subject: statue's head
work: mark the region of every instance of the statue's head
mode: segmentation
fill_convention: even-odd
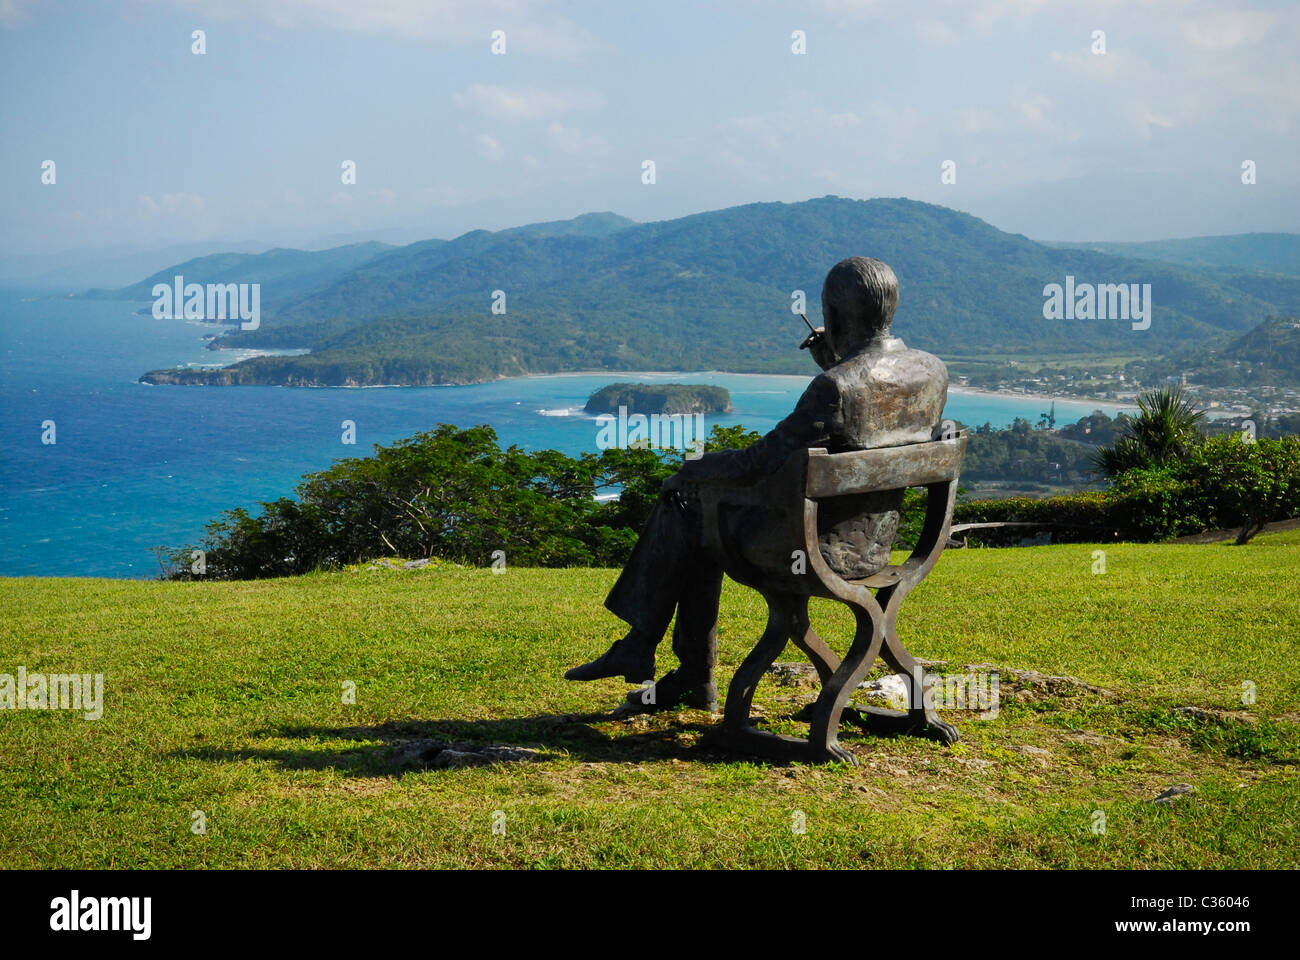
[[[821,300],[824,325],[828,345],[842,358],[856,352],[872,342],[887,337],[898,300],[897,278],[891,268],[882,261],[863,257],[851,257],[836,264],[828,273],[824,283]]]

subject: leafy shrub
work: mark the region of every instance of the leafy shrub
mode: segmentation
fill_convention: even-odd
[[[1240,542],[1244,542],[1267,523],[1300,515],[1300,437],[1247,442],[1235,433],[1208,438],[1162,466],[1133,468],[1118,474],[1109,490],[1039,499],[1016,498],[958,503],[953,523],[996,522],[1028,522],[1044,524],[1058,541],[1101,541],[1113,539],[1157,541],[1211,530],[1241,528]],[[1025,536],[1021,528],[978,532],[981,543],[1016,542]]]
[[[306,476],[293,497],[263,503],[257,516],[242,508],[229,511],[206,526],[204,579],[256,579],[331,569],[381,556],[434,557],[476,565],[489,565],[496,551],[504,551],[509,563],[530,566],[620,565],[627,559],[667,477],[680,465],[680,454],[643,448],[611,449],[574,458],[552,450],[529,452],[514,446],[501,450],[495,432],[486,425],[462,430],[446,424],[386,447],[377,445],[371,457],[342,459],[326,470]],[[706,451],[746,446],[759,436],[740,427],[716,428],[706,441]],[[166,577],[190,580],[193,546],[162,552]],[[618,499],[597,501],[596,495],[618,491]]]
[[[263,503],[257,515],[242,508],[228,511],[206,527],[204,579],[257,579],[331,569],[381,556],[431,557],[477,565],[489,565],[496,551],[504,551],[510,563],[531,566],[621,565],[628,557],[666,479],[680,464],[680,454],[643,448],[615,449],[573,458],[553,450],[501,449],[490,426],[460,429],[446,424],[386,447],[377,446],[372,457],[346,459],[304,478],[293,497]],[[1300,437],[1244,442],[1238,434],[1224,434],[1193,445],[1177,459],[1120,473],[1109,490],[1040,499],[1020,498],[963,502],[956,506],[954,523],[1007,522],[1041,524],[1058,541],[1160,540],[1220,528],[1241,528],[1240,543],[1270,521],[1300,515]],[[896,546],[914,546],[923,523],[924,497],[920,491],[906,493]],[[706,441],[706,450],[744,448],[759,438],[757,433],[739,427],[715,428]],[[192,546],[162,552],[166,577],[190,579]],[[1013,527],[974,532],[975,541],[995,545],[1021,542],[1032,529]],[[596,500],[596,495],[618,491],[617,499]]]
[[[1268,522],[1300,516],[1300,437],[1246,441],[1235,433],[1208,438],[1176,466],[1177,475],[1183,480],[1190,495],[1205,503],[1205,510],[1213,515],[1212,526],[1220,528],[1241,527],[1239,542],[1245,542]]]

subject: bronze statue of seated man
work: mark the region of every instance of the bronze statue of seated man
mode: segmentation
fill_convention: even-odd
[[[667,481],[633,552],[604,604],[632,628],[598,659],[567,671],[566,679],[589,680],[618,676],[637,684],[654,678],[656,649],[675,613],[672,647],[681,664],[654,685],[653,701],[638,690],[626,701],[632,709],[664,709],[681,704],[716,711],[716,624],[723,571],[718,559],[702,544],[703,506],[695,492],[703,485],[720,488],[762,485],[799,449],[821,447],[835,453],[930,441],[947,399],[947,370],[934,355],[911,349],[889,333],[898,298],[897,279],[889,266],[878,260],[853,256],[835,265],[828,273],[822,291],[823,325],[803,342],[824,372],[812,381],[789,416],[747,450],[712,452],[687,463]],[[897,528],[904,490],[876,493],[846,504],[826,520],[819,542],[822,557],[835,572],[847,579],[866,578],[886,567]],[[780,525],[765,521],[764,508],[750,508],[727,517],[733,539],[762,542],[764,532]],[[790,505],[772,503],[772,516]]]

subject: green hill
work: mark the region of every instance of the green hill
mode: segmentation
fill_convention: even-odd
[[[1300,235],[1287,233],[1251,233],[1238,235],[1216,236],[1141,242],[1108,242],[1054,243],[1049,245],[1089,250],[1127,258],[1152,259],[1180,265],[1230,271],[1243,270],[1282,274],[1293,276],[1300,274]]]
[[[104,715],[93,723],[66,711],[0,711],[0,868],[683,867],[1295,869],[1300,860],[1300,686],[1293,665],[1300,609],[1279,585],[1294,580],[1300,535],[1260,535],[1247,547],[1115,544],[951,551],[903,606],[899,625],[911,649],[953,673],[979,662],[1078,678],[1103,692],[1062,681],[1039,689],[1003,670],[997,717],[945,711],[963,738],[953,749],[913,737],[873,737],[846,727],[840,736],[861,766],[768,765],[709,750],[700,735],[720,718],[689,710],[618,722],[606,712],[629,689],[622,682],[566,683],[562,671],[601,652],[621,627],[600,605],[614,570],[366,569],[250,583],[172,583],[69,579],[0,579],[0,670],[103,673]],[[403,765],[402,754],[430,739],[538,748],[540,761],[442,770]],[[757,594],[726,583],[718,631],[722,688],[764,628],[766,612]],[[768,677],[755,699],[766,728],[800,735],[794,715],[815,693],[808,684],[785,686]],[[852,626],[843,609],[815,600],[813,622],[832,645],[842,645]],[[1197,790],[1167,806],[1149,802],[1169,786],[1186,782]],[[206,813],[206,834],[190,832],[195,810]],[[805,813],[806,834],[790,830],[794,810]],[[1105,549],[1106,574],[1094,575],[1095,549]],[[355,704],[342,703],[344,683],[355,684]],[[504,814],[505,836],[491,830],[497,810]],[[1247,679],[1258,696],[1243,708]],[[1099,809],[1109,829],[1094,833]]]
[[[617,415],[622,407],[628,414],[662,414],[673,415],[703,413],[726,413],[732,411],[729,392],[723,387],[696,384],[667,383],[653,384],[631,383],[614,383],[601,388],[591,395],[584,407],[584,412]]]
[[[803,372],[807,360],[795,350],[802,327],[790,312],[792,290],[804,290],[810,315],[816,317],[821,283],[828,267],[848,254],[870,254],[891,263],[900,279],[901,297],[895,329],[909,344],[947,356],[1032,356],[1047,353],[1155,353],[1251,328],[1269,315],[1300,312],[1300,277],[1246,274],[1231,277],[1182,266],[1036,243],[958,211],[903,199],[859,201],[830,197],[798,203],[759,203],[654,223],[627,225],[603,234],[475,231],[447,243],[418,243],[384,253],[319,289],[279,304],[258,330],[227,335],[218,346],[311,348],[310,357],[253,359],[226,371],[157,375],[151,382],[291,383],[439,383],[578,369],[726,369],[741,372]],[[1044,320],[1044,288],[1071,275],[1080,283],[1150,283],[1154,305],[1150,330],[1134,331],[1129,320]],[[496,290],[505,292],[506,315],[490,312]]]
[[[1262,365],[1275,366],[1280,369],[1300,369],[1300,317],[1272,318],[1231,342],[1223,353],[1230,358]]]
[[[171,286],[175,276],[182,275],[187,283],[258,283],[262,285],[261,303],[264,308],[271,308],[328,284],[378,256],[394,249],[392,245],[378,242],[366,242],[317,251],[276,248],[257,254],[217,254],[196,258],[158,272],[135,284],[116,290],[94,289],[83,295],[90,299],[143,301],[153,299],[152,289],[156,282]],[[436,244],[445,241],[425,241]]]
[[[1244,334],[1219,336],[1207,344],[1188,344],[1170,357],[1151,361],[1146,367],[1152,377],[1187,375],[1191,382],[1215,388],[1249,388],[1258,387],[1291,388],[1300,387],[1300,316],[1270,317]]]
[[[498,231],[497,236],[519,235],[528,234],[542,236],[571,236],[575,235],[597,237],[607,236],[628,227],[636,225],[636,221],[611,212],[600,212],[583,214],[568,220],[542,222]]]

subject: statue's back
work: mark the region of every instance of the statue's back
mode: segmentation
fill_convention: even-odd
[[[835,383],[840,399],[843,421],[840,435],[832,438],[833,452],[893,446],[930,440],[941,418],[947,395],[948,379],[946,367],[940,359],[923,351],[906,348],[901,340],[892,337],[877,348],[866,351],[829,369],[824,375]]]
[[[931,440],[941,419],[947,395],[948,376],[944,363],[932,354],[906,348],[900,339],[892,338],[827,370],[824,375],[837,385],[843,420],[827,446],[831,453],[896,446]],[[896,534],[905,491],[901,490],[835,499],[819,512],[820,551],[832,569],[847,579],[862,579],[886,567]]]

